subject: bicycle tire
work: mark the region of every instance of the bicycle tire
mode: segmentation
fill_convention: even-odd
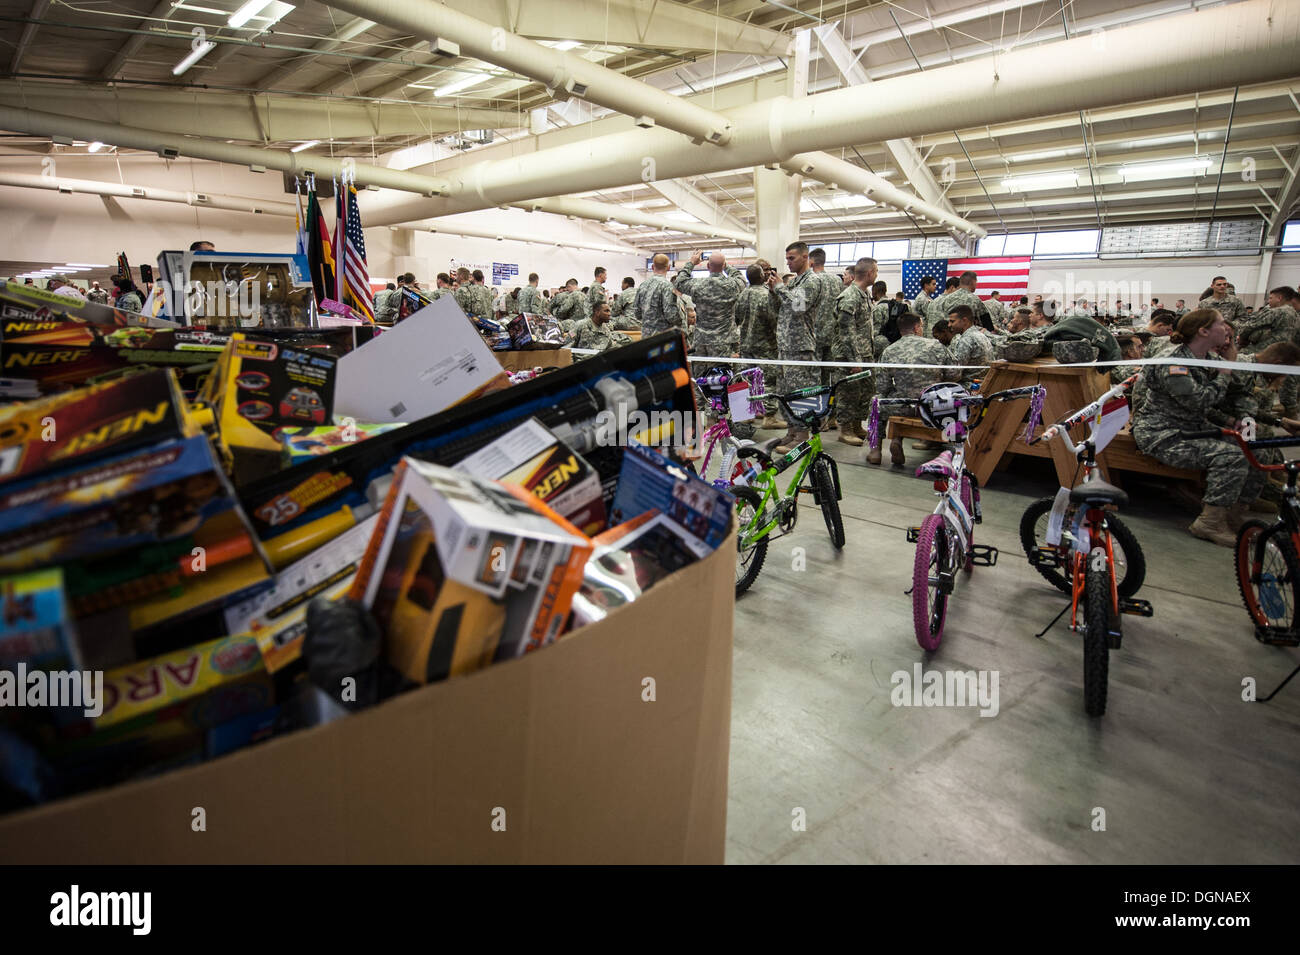
[[[968,545],[963,564],[964,571],[969,574],[973,571],[974,563],[974,554],[973,549],[975,532],[974,527],[974,516],[973,495],[971,483],[969,476],[963,473],[960,479],[960,495],[962,503],[971,519],[972,525],[968,541]]]
[[[744,553],[741,541],[741,533],[761,507],[763,498],[759,492],[751,487],[732,487],[731,492],[736,499],[736,517],[738,525],[737,580],[735,584],[737,597],[747,591],[757,578],[765,560],[769,542],[766,535],[755,542],[750,549],[752,554],[747,562],[741,560]],[[747,507],[750,515],[745,516]]]
[[[1054,503],[1053,496],[1033,501],[1026,509],[1021,518],[1019,532],[1022,545],[1027,559],[1035,548],[1040,552],[1055,551],[1059,558],[1055,566],[1033,565],[1040,575],[1065,595],[1071,594],[1072,586],[1069,569],[1070,551],[1068,543],[1063,539],[1061,545],[1054,547],[1043,541],[1046,525],[1037,526],[1050,512]],[[1116,514],[1108,513],[1105,519],[1112,537],[1118,593],[1122,597],[1133,597],[1144,583],[1146,570],[1144,554],[1135,536]],[[1067,529],[1072,523],[1075,506],[1071,503],[1067,508],[1064,525]]]
[[[824,457],[819,455],[818,459],[813,462],[811,478],[820,501],[820,505],[832,544],[837,550],[843,548],[845,541],[842,517],[835,494],[834,481],[830,468]]]
[[[947,529],[942,518],[936,514],[931,514],[923,522],[918,533],[913,577],[912,596],[915,637],[922,649],[934,651],[942,641],[948,597],[930,582],[932,568],[937,572],[946,568],[950,558],[948,553],[949,545]],[[930,598],[932,589],[934,593],[933,605]]]
[[[1255,519],[1244,522],[1238,533],[1235,551],[1235,562],[1239,591],[1249,617],[1256,627],[1287,627],[1294,629],[1300,625],[1300,560],[1284,527]],[[1267,560],[1267,548],[1274,547],[1281,556],[1282,568],[1266,569],[1261,565],[1260,579],[1256,582],[1254,570],[1254,553],[1262,536]],[[1286,609],[1285,596],[1289,590],[1291,597],[1290,607]],[[1275,615],[1280,599],[1283,613]]]
[[[1084,689],[1085,712],[1091,717],[1100,717],[1105,713],[1108,688],[1109,627],[1112,605],[1109,573],[1103,569],[1090,569],[1086,573],[1083,599],[1085,615],[1085,631],[1083,635]]]

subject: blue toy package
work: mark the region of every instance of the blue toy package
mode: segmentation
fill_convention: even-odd
[[[721,544],[728,532],[734,500],[727,492],[712,486],[648,447],[630,441],[625,453],[609,521],[612,527],[653,510],[658,510],[704,543],[712,550]]]

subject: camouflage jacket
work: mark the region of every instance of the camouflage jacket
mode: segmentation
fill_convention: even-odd
[[[517,299],[518,310],[523,313],[538,314],[547,314],[546,302],[538,288],[531,285],[526,285],[520,289]]]
[[[1222,375],[1213,369],[1187,365],[1152,365],[1145,368],[1141,381],[1145,386],[1145,396],[1131,430],[1140,450],[1171,439],[1178,439],[1182,432],[1204,430],[1208,425],[1207,414],[1222,400],[1231,382],[1231,375]],[[1178,346],[1169,353],[1170,358],[1193,358],[1190,349],[1184,344]]]
[[[672,329],[685,330],[685,324],[679,314],[677,303],[671,284],[662,276],[653,275],[635,289],[634,304],[635,311],[644,338]]]
[[[776,284],[773,290],[780,304],[778,323],[778,343],[780,351],[785,355],[801,353],[816,353],[815,323],[825,286],[816,278],[816,274],[809,269],[792,279],[789,285]]]
[[[988,316],[988,310],[983,301],[975,294],[959,286],[952,291],[937,297],[928,304],[925,316],[925,329],[927,336],[939,320],[946,319],[950,311],[959,305],[966,305],[971,308],[977,325],[982,327],[983,323],[982,318]]]
[[[674,287],[691,298],[696,312],[696,327],[699,332],[711,336],[729,336],[735,329],[735,306],[740,295],[746,287],[746,280],[738,269],[729,266],[724,273],[712,274],[702,278],[692,278],[690,267],[680,270],[674,281]]]
[[[1241,353],[1247,355],[1254,355],[1268,346],[1277,342],[1293,342],[1300,331],[1300,317],[1290,305],[1283,305],[1279,307],[1266,307],[1248,317],[1244,316],[1236,325],[1238,347]]]
[[[586,295],[588,306],[588,314],[591,314],[597,304],[608,301],[608,296],[607,291],[603,283],[597,282],[593,282],[589,287]]]
[[[740,353],[743,357],[756,358],[778,358],[777,326],[779,303],[774,293],[765,285],[747,287],[740,295],[736,304],[736,315],[740,331]]]
[[[622,316],[626,313],[630,315],[632,310],[633,301],[635,296],[636,289],[633,287],[621,291],[611,302],[611,317],[618,318]]]
[[[989,334],[983,329],[977,326],[972,326],[953,339],[950,348],[954,365],[967,367],[960,368],[958,373],[963,382],[967,382],[979,375],[981,367],[988,366],[994,359],[992,344]]]
[[[835,301],[829,342],[831,359],[838,361],[870,361],[874,355],[869,322],[864,315],[867,303],[867,295],[855,283],[840,292]]]
[[[833,273],[822,271],[815,274],[816,280],[822,284],[823,292],[819,299],[819,305],[817,315],[814,321],[814,335],[819,347],[833,346],[832,338],[833,328],[837,320],[838,299],[845,289],[841,280]]]
[[[926,387],[939,382],[951,380],[951,374],[943,369],[953,365],[953,358],[947,347],[937,340],[916,335],[904,335],[897,341],[890,344],[879,357],[879,361],[888,365],[920,364],[944,366],[940,368],[897,368],[883,367],[876,370],[876,385],[879,397],[917,397]]]
[[[1238,328],[1241,322],[1246,316],[1244,303],[1234,295],[1228,294],[1223,300],[1217,300],[1212,296],[1201,300],[1198,304],[1197,308],[1213,308],[1219,311],[1225,320],[1233,324],[1234,328]]]

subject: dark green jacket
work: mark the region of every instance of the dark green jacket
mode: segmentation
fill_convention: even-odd
[[[1119,361],[1123,354],[1113,334],[1103,325],[1090,317],[1074,315],[1062,319],[1046,331],[1042,338],[1045,348],[1049,348],[1055,341],[1086,340],[1099,349],[1098,361]]]

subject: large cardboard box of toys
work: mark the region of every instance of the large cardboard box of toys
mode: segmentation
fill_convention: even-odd
[[[229,638],[138,653],[129,665],[104,664],[116,701],[92,724],[55,725],[60,767],[117,783],[0,816],[0,863],[342,863],[347,862],[718,863],[723,862],[730,725],[734,538],[730,499],[651,450],[585,444],[587,420],[603,409],[691,407],[680,337],[664,337],[583,363],[297,466],[321,475],[347,473],[352,491],[299,514],[305,528],[350,506],[359,508],[347,530],[284,567],[271,585],[225,602]],[[339,596],[346,588],[386,624],[379,663],[405,678],[399,690],[350,706],[321,668],[323,628],[302,626],[301,609],[313,595]],[[282,735],[276,714],[304,695],[280,693],[305,668],[315,697],[350,710]],[[305,478],[301,473],[256,486],[243,504],[249,514]],[[593,540],[577,532],[596,505],[591,469],[597,471],[609,527]],[[509,489],[490,478],[522,470],[527,480]],[[195,806],[205,809],[206,831],[191,828]],[[54,605],[47,621],[59,628],[68,613]],[[16,580],[11,589],[24,602],[30,586]],[[576,629],[563,630],[570,602]]]

